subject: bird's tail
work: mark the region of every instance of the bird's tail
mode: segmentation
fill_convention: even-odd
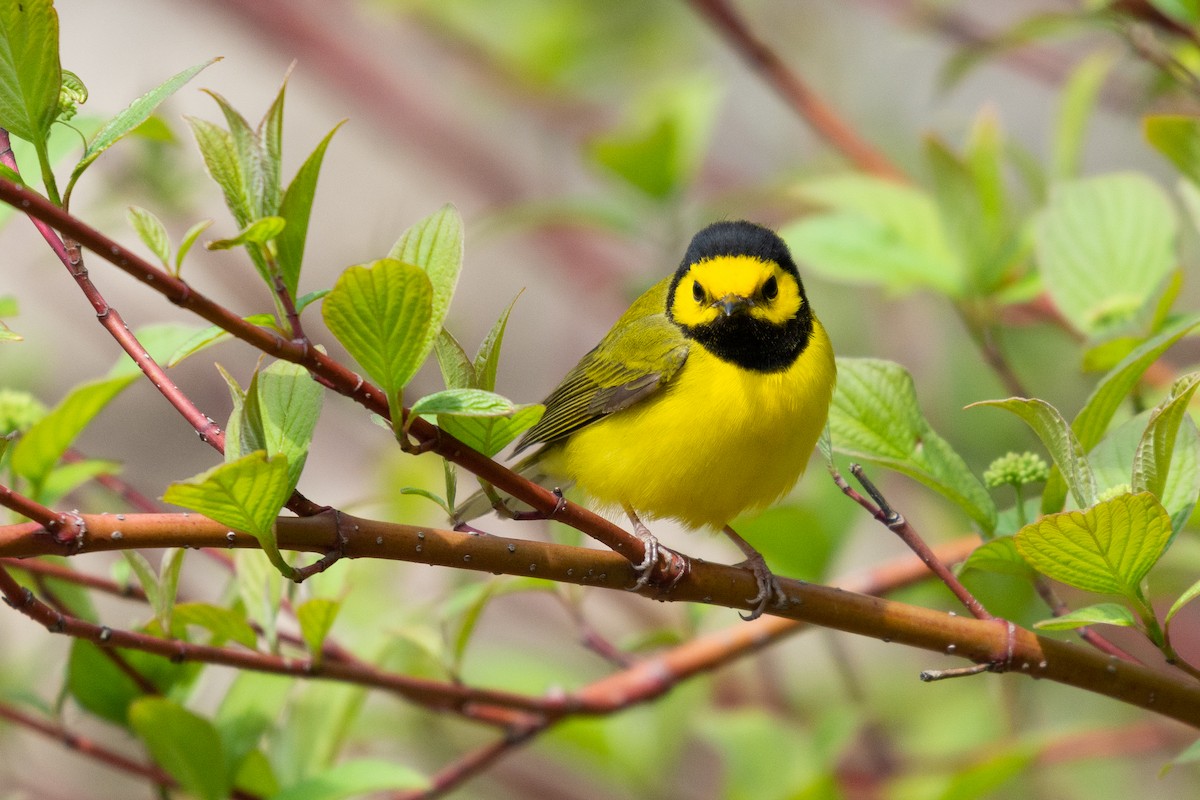
[[[493,490],[491,495],[482,489],[477,491],[456,506],[451,522],[455,526],[468,522],[495,510],[503,516],[509,516],[527,509],[520,507],[514,507],[514,503],[519,504],[511,498]],[[540,463],[543,452],[539,450],[509,468],[527,479],[547,488],[553,487],[568,488],[547,474]],[[494,498],[498,498],[503,503],[503,508],[498,508]]]

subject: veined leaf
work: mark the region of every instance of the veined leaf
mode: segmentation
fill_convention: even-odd
[[[1022,559],[1017,550],[1012,536],[1004,536],[985,543],[973,551],[960,567],[960,573],[975,569],[985,572],[1004,574],[1027,579],[1033,577],[1033,571],[1027,562]]]
[[[1128,607],[1117,603],[1101,603],[1075,610],[1060,616],[1036,622],[1033,627],[1042,630],[1071,630],[1097,624],[1103,624],[1137,628],[1137,620]]]
[[[1096,495],[1095,479],[1080,443],[1059,412],[1050,404],[1040,399],[1010,398],[1005,400],[984,401],[971,404],[968,408],[987,406],[1001,408],[1015,414],[1027,423],[1043,442],[1061,473],[1066,476],[1066,480],[1080,507],[1087,507],[1094,503]]]
[[[430,333],[439,330],[432,325],[432,287],[426,272],[416,266],[388,258],[367,265],[350,267],[341,276],[324,300],[322,309],[325,322],[333,334],[366,371],[369,376],[383,387],[396,423],[400,393],[427,356],[426,341],[432,343]]]
[[[518,406],[511,415],[486,417],[454,416],[442,415],[438,417],[438,424],[444,431],[470,447],[489,456],[494,456],[526,430],[536,424],[545,411],[545,406],[540,404]]]
[[[500,351],[508,319],[515,304],[520,295],[518,294],[504,310],[482,342],[476,354],[473,365],[475,374],[478,381],[477,388],[494,392],[498,368]]]
[[[834,449],[846,455],[873,462],[909,475],[957,503],[987,533],[991,533],[996,526],[997,512],[990,496],[952,447],[933,430],[920,411],[911,377],[900,365],[883,360],[838,358],[838,384],[830,410],[829,421]]]
[[[219,465],[186,481],[172,483],[162,498],[167,502],[189,508],[235,530],[250,534],[258,541],[270,560],[283,575],[290,577],[295,572],[283,559],[276,542],[274,521],[290,494],[287,458],[281,455],[268,458],[264,451],[256,451],[231,462]]]
[[[420,267],[428,277],[431,289],[430,313],[428,327],[422,332],[417,364],[424,362],[443,326],[461,271],[464,244],[463,221],[457,209],[451,204],[447,204],[433,214],[415,224],[405,231],[389,252],[388,258]]]
[[[217,57],[183,70],[155,88],[135,100],[126,108],[106,123],[88,143],[83,156],[73,169],[68,184],[68,193],[81,174],[107,149],[147,120],[157,107],[166,99],[177,91],[203,69],[221,59]]]
[[[1076,417],[1071,427],[1084,452],[1088,452],[1099,442],[1117,410],[1149,366],[1177,341],[1200,325],[1200,314],[1193,314],[1166,328],[1137,347],[1103,378],[1093,391]],[[1060,474],[1053,472],[1043,492],[1042,513],[1051,513],[1061,509],[1067,493]]]
[[[434,350],[445,385],[449,389],[462,389],[479,388],[475,367],[463,348],[448,330],[443,328],[435,342]]]
[[[1173,603],[1164,620],[1164,626],[1169,625],[1177,613],[1186,605],[1200,595],[1200,580],[1193,584]]]
[[[1173,207],[1162,189],[1141,174],[1114,174],[1060,183],[1051,192],[1049,204],[1039,215],[1033,231],[1040,273],[1056,305],[1077,330],[1094,337],[1132,318],[1150,299],[1176,263],[1175,246],[1178,225]]]
[[[52,123],[57,116],[61,76],[58,17],[51,0],[25,0],[21,2],[0,3],[0,126],[18,137],[35,144],[41,153]]]
[[[1180,422],[1175,438],[1168,470],[1165,474],[1161,491],[1154,493],[1171,517],[1173,531],[1178,532],[1190,517],[1200,493],[1200,433],[1188,415],[1184,415]],[[1139,447],[1145,443],[1152,411],[1148,410],[1114,427],[1087,457],[1097,479],[1098,494],[1102,496],[1124,486],[1129,491],[1143,491],[1144,487],[1133,487],[1133,477],[1136,473],[1135,462]]]
[[[796,258],[822,274],[839,282],[881,285],[900,290],[930,287],[955,297],[964,290],[964,270],[952,251],[934,200],[921,190],[883,179],[860,175],[843,175],[806,182],[798,187],[796,193],[803,199],[829,208],[829,213],[815,214],[783,227],[779,232]]]
[[[247,184],[248,178],[245,174],[231,133],[208,121],[192,117],[185,117],[193,132],[209,175],[222,190],[226,204],[240,228],[248,225],[254,217],[250,190]]]
[[[479,417],[492,417],[511,415],[517,408],[511,401],[496,393],[479,389],[447,389],[423,397],[413,403],[411,410],[413,414],[444,415]]]
[[[1142,580],[1161,555],[1172,534],[1171,521],[1166,511],[1152,493],[1123,494],[1082,511],[1061,512],[1044,517],[1019,531],[1015,538],[1018,551],[1034,568],[1051,578],[1083,590],[1138,599]]]
[[[1169,394],[1154,410],[1135,454],[1131,484],[1133,491],[1148,491],[1161,499],[1169,472],[1177,434],[1192,397],[1200,383],[1200,372],[1193,372],[1180,379],[1173,385]]]
[[[324,398],[323,390],[303,367],[289,362],[277,361],[265,369],[256,372],[246,396],[244,425],[254,429],[263,449],[271,456],[280,454],[286,457],[288,465],[288,493],[294,490],[303,469]]]
[[[210,241],[206,245],[206,249],[213,250],[222,250],[231,249],[249,244],[264,245],[273,240],[285,229],[286,222],[283,218],[275,216],[267,216],[255,220],[245,227],[234,238]]]
[[[144,243],[165,267],[170,265],[170,244],[166,230],[159,218],[151,212],[138,206],[130,206],[127,215],[127,219]]]
[[[284,284],[292,298],[297,295],[300,275],[308,228],[318,177],[326,150],[333,136],[343,123],[338,123],[321,141],[298,170],[284,193],[278,209],[278,215],[288,223],[276,240],[277,259]]]

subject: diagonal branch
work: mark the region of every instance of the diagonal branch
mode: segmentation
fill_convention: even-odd
[[[887,157],[862,137],[798,75],[788,67],[773,49],[753,34],[748,25],[727,0],[690,0],[691,4],[765,81],[824,139],[863,171],[901,182],[908,180],[904,173]]]

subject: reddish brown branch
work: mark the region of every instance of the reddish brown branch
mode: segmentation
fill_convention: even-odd
[[[181,280],[161,270],[113,240],[50,203],[38,194],[0,177],[0,200],[55,228],[170,300],[267,354],[304,366],[322,383],[386,419],[390,419],[386,398],[380,389],[306,342],[290,342],[272,331],[248,323],[238,315],[195,290]],[[434,452],[476,474],[501,491],[512,496],[546,516],[580,530],[637,564],[645,557],[642,541],[609,521],[573,503],[560,506],[561,498],[470,448],[419,417],[410,422],[409,433],[420,452]]]
[[[158,767],[135,761],[88,738],[72,732],[60,725],[43,720],[7,703],[0,702],[0,717],[24,728],[58,741],[64,746],[95,761],[127,774],[148,780],[157,785],[166,788],[178,788],[178,784],[174,778]],[[257,795],[234,789],[229,795],[236,800],[259,800]]]
[[[1093,650],[1017,628],[806,583],[780,579],[788,603],[775,611],[776,615],[988,665],[989,670],[1018,672],[1092,691],[1200,727],[1200,684],[1099,654]],[[386,523],[343,515],[345,556],[393,559],[500,574],[543,577],[549,580],[625,591],[634,585],[638,574],[628,561],[612,553],[590,549]],[[258,547],[249,535],[226,539],[227,528],[191,513],[187,515],[129,515],[119,523],[111,515],[85,516],[88,533],[80,547],[70,548],[36,532],[36,524],[0,527],[0,556],[13,557],[188,545],[194,547]],[[753,575],[742,569],[693,560],[689,572],[669,594],[660,596],[649,586],[639,593],[663,600],[712,604],[747,610],[756,585]],[[451,707],[463,703],[480,703],[550,714],[561,712],[560,700],[532,701],[527,698],[475,696],[470,691],[443,693],[444,687],[408,686],[331,662],[315,675],[359,682],[409,696],[429,689],[428,705]],[[147,642],[135,637],[112,643],[247,668],[296,675],[313,675],[311,663],[154,640]],[[329,515],[304,518],[278,518],[277,529],[280,548],[327,553],[340,535]],[[87,625],[72,632],[96,642],[101,628]],[[52,626],[57,619],[38,620]]]

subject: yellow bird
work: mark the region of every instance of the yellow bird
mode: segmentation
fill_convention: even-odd
[[[594,349],[584,356],[545,401],[546,413],[518,442],[516,453],[539,443],[544,447],[515,468],[524,474],[576,484],[600,506],[624,509],[646,547],[646,560],[639,566],[644,586],[658,560],[658,544],[639,517],[676,519],[691,528],[706,526],[723,530],[743,552],[760,585],[755,610],[747,619],[755,619],[780,592],[761,555],[728,525],[738,514],[771,505],[789,491],[801,477],[826,421],[836,376],[834,356],[827,334],[811,309],[796,266],[784,242],[773,231],[746,221],[721,221],[696,233],[676,271],[638,298]]]

